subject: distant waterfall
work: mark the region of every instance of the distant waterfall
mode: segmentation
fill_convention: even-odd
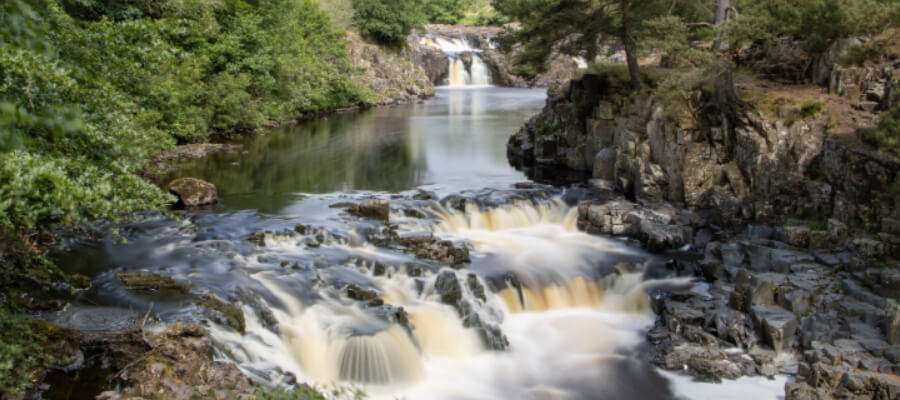
[[[472,47],[466,40],[439,36],[426,36],[421,39],[423,43],[440,50],[448,56],[448,71],[446,85],[452,87],[481,86],[488,86],[492,84],[490,71],[480,54],[482,50]]]

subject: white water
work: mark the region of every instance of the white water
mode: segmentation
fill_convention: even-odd
[[[447,85],[450,87],[482,87],[491,85],[491,75],[488,67],[479,54],[483,50],[472,47],[467,41],[461,39],[436,36],[434,37],[424,37],[420,39],[422,43],[440,50],[446,54],[448,58],[448,72]],[[471,60],[468,66],[464,58],[470,58]]]
[[[510,343],[506,351],[487,350],[475,330],[466,328],[455,309],[441,302],[434,288],[434,275],[426,274],[421,294],[414,279],[392,266],[385,276],[360,275],[385,303],[405,308],[414,331],[410,334],[400,326],[374,316],[371,310],[334,292],[317,289],[318,299],[303,302],[303,294],[291,289],[292,276],[270,271],[251,273],[271,298],[266,303],[278,322],[280,334],[267,329],[254,309],[243,307],[248,325],[244,336],[215,325],[210,334],[223,348],[225,357],[234,360],[248,373],[265,380],[277,379],[269,371],[280,370],[319,387],[350,386],[363,389],[369,398],[448,399],[586,399],[604,395],[608,398],[667,398],[667,382],[650,371],[630,372],[628,352],[644,341],[643,333],[654,321],[645,288],[673,281],[643,281],[639,272],[598,276],[591,273],[599,265],[613,263],[622,256],[641,254],[618,241],[585,234],[575,228],[576,211],[557,201],[536,206],[526,202],[482,212],[471,206],[464,212],[440,210],[441,221],[431,228],[440,237],[468,240],[474,246],[473,269],[481,274],[511,273],[521,281],[521,291],[508,287],[497,292],[486,290],[487,301],[479,300],[465,283],[470,270],[455,271],[463,289],[463,298],[472,303],[481,320],[498,325]],[[398,256],[375,247],[332,240],[321,246],[396,262]],[[305,253],[297,238],[268,237],[265,251]],[[477,278],[486,287],[486,279]]]

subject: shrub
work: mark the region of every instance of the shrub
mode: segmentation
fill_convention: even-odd
[[[426,20],[423,11],[423,0],[353,0],[354,15],[353,20],[355,26],[361,34],[383,44],[396,45],[401,44],[413,29],[421,25]]]
[[[824,108],[825,104],[824,102],[813,100],[809,100],[804,102],[801,106],[800,111],[800,117],[805,118],[811,117],[817,114]]]
[[[883,113],[877,127],[872,129],[865,129],[861,131],[863,140],[875,146],[881,151],[888,153],[892,153],[895,155],[900,155],[900,104],[897,104]]]

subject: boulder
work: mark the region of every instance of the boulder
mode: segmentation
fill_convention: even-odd
[[[190,207],[217,203],[217,192],[214,184],[195,178],[188,177],[176,179],[169,183],[168,187],[169,191],[178,196],[180,204]]]
[[[779,354],[790,352],[795,341],[798,324],[798,320],[794,314],[780,307],[776,306],[759,305],[751,307],[750,313],[757,331],[765,343],[770,346]]]
[[[366,218],[389,220],[390,216],[390,202],[387,200],[368,200],[348,209],[348,212],[355,215]]]

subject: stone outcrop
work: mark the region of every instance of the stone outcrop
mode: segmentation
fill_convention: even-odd
[[[718,77],[714,90],[694,92],[695,113],[673,113],[673,108],[655,95],[645,93],[629,96],[616,93],[605,74],[587,74],[558,93],[551,93],[545,108],[508,141],[508,153],[512,162],[525,166],[540,165],[585,171],[600,179],[608,180],[628,198],[640,203],[666,201],[704,212],[720,225],[733,227],[751,221],[781,226],[789,218],[829,220],[827,232],[790,233],[798,243],[803,242],[812,247],[820,247],[838,243],[867,250],[877,257],[882,254],[900,254],[899,237],[893,232],[896,203],[891,194],[900,180],[900,164],[897,160],[849,147],[828,136],[828,119],[823,114],[792,122],[771,120],[739,101],[728,74]],[[869,233],[865,241],[849,241],[849,231],[864,231]]]
[[[170,192],[178,196],[180,205],[191,207],[212,204],[217,202],[217,192],[214,184],[195,178],[188,177],[176,179],[169,183],[168,188]]]
[[[899,291],[886,297],[876,295],[857,281],[858,273],[850,272],[865,264],[864,257],[845,251],[801,249],[771,238],[780,236],[775,230],[752,225],[736,238],[724,242],[712,241],[705,245],[702,258],[697,261],[676,261],[674,270],[703,279],[690,289],[658,290],[652,292],[653,308],[661,315],[656,325],[648,334],[651,361],[665,368],[681,370],[705,380],[715,380],[750,375],[772,376],[777,373],[793,375],[797,382],[786,387],[787,399],[839,398],[897,398],[900,385],[896,330]]]
[[[424,70],[415,62],[416,54],[407,49],[395,49],[380,47],[365,41],[353,32],[347,32],[348,50],[352,64],[365,69],[365,82],[378,97],[376,104],[380,105],[396,103],[403,103],[433,96],[434,92],[434,86]]]

